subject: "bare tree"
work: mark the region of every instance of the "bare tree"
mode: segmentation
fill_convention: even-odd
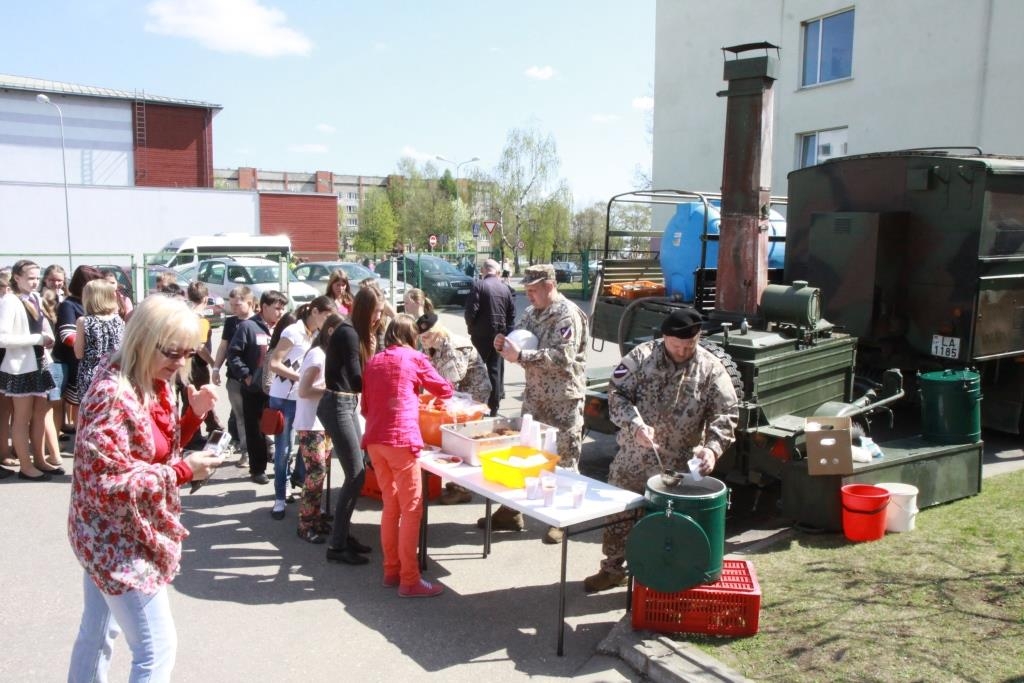
[[[558,173],[559,162],[555,141],[550,134],[544,135],[535,129],[513,129],[509,133],[499,162],[495,172],[497,210],[502,224],[500,239],[504,248],[512,252],[515,271],[519,272],[518,255],[518,243],[525,238],[530,205],[543,203],[549,195],[549,186]]]

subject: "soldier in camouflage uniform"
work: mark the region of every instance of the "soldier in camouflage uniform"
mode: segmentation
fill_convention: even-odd
[[[662,338],[639,345],[623,358],[613,372],[609,388],[609,410],[611,419],[620,429],[617,435],[618,451],[609,470],[609,483],[643,495],[649,478],[660,472],[653,448],[655,444],[666,468],[688,471],[687,461],[696,455],[701,461],[700,472],[710,474],[719,456],[733,443],[738,419],[738,400],[731,379],[721,362],[711,353],[698,345],[702,318],[695,309],[676,309],[662,324]],[[603,549],[605,556],[599,572],[584,581],[585,592],[591,593],[625,585],[626,573],[623,567],[625,544],[635,518],[632,512],[609,518],[616,521],[604,530]]]
[[[519,363],[525,371],[525,386],[521,414],[531,414],[537,421],[557,428],[557,448],[561,466],[575,468],[581,454],[585,389],[585,361],[588,338],[586,317],[580,309],[557,291],[555,272],[551,264],[542,264],[526,268],[522,285],[531,304],[523,313],[516,327],[533,333],[538,339],[538,349],[523,349],[504,335],[496,335],[495,348],[506,361]],[[509,508],[499,508],[492,517],[492,529],[523,529],[522,515]],[[547,543],[559,543],[562,539],[561,530],[551,527],[543,539]]]
[[[430,313],[422,316],[417,320],[417,326],[420,332],[420,344],[430,359],[432,365],[440,375],[451,382],[456,391],[468,394],[478,403],[486,404],[490,396],[491,386],[486,367],[479,353],[468,338],[454,335],[442,325],[437,322],[437,314]]]

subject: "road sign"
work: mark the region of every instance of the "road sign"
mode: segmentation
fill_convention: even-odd
[[[497,226],[499,222],[492,220],[484,221],[484,226],[487,230],[489,234],[493,234],[493,232]]]
[[[523,240],[519,240],[517,244],[517,250],[521,250],[525,248],[525,244]]]
[[[438,243],[438,239],[435,234],[431,234],[428,238],[428,243],[431,248],[436,247]]]
[[[479,237],[480,231],[480,222],[472,222],[472,233],[473,237]]]

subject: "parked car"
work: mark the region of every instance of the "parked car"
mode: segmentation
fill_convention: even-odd
[[[281,266],[276,262],[262,258],[246,257],[231,258],[225,257],[203,261],[199,263],[197,280],[206,284],[211,296],[227,298],[232,288],[241,285],[249,286],[257,303],[264,292],[272,290],[280,290],[280,276]],[[289,308],[293,309],[304,303],[312,301],[319,293],[316,289],[298,280],[292,272],[286,268],[288,283]]]
[[[326,289],[331,273],[336,270],[342,270],[347,275],[353,292],[357,290],[358,284],[367,278],[375,278],[387,298],[390,300],[391,285],[389,280],[384,278],[361,265],[356,263],[337,261],[309,262],[301,264],[294,269],[294,274],[298,280],[309,285],[322,294],[326,294]],[[401,281],[397,281],[395,291],[395,303],[402,308],[403,297],[407,288]]]
[[[156,292],[156,278],[161,272],[173,271],[175,275],[175,280],[184,290],[194,279],[196,269],[195,265],[180,269],[173,269],[163,266],[151,265],[146,267],[146,295]],[[124,293],[137,305],[142,297],[136,297],[130,270],[126,267],[114,265],[98,265],[97,268],[104,272],[113,272],[117,280],[119,289]],[[224,299],[211,293],[207,299],[207,306],[204,312],[204,316],[210,323],[211,327],[218,327],[222,325],[224,320]]]
[[[419,255],[406,255],[383,261],[376,266],[376,273],[386,280],[390,278],[392,268],[397,266],[396,279],[405,282],[407,286],[420,287],[435,305],[464,304],[472,286],[473,280],[454,265],[438,257],[424,254]]]
[[[582,272],[576,264],[571,262],[557,261],[552,263],[555,270],[556,282],[563,283],[571,283],[575,281],[582,281]]]

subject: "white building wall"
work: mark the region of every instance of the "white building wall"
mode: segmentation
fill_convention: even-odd
[[[1024,32],[1024,3],[1013,0],[863,0],[853,3],[836,0],[731,0],[657,0],[653,176],[655,187],[700,190],[720,189],[726,103],[715,94],[727,86],[722,79],[722,46],[765,41],[782,46],[780,77],[776,83],[772,193],[786,194],[786,174],[796,167],[799,134],[838,127],[848,127],[848,155],[924,146],[979,145],[988,153],[1024,155],[1024,137],[1019,134],[1016,114],[1024,105],[1024,80],[1020,76],[1018,44]],[[855,9],[852,78],[809,88],[800,88],[802,22],[851,7]]]
[[[74,266],[83,263],[124,263],[126,259],[96,259],[88,255],[140,255],[156,252],[173,238],[227,232],[259,234],[259,198],[256,192],[201,189],[70,186],[68,190],[68,210]],[[11,262],[22,256],[53,255],[46,260],[67,265],[68,241],[65,217],[64,189],[62,184],[0,183],[0,264]]]
[[[50,100],[62,109],[67,176],[68,184],[128,186],[134,185],[132,113],[130,102],[97,98],[49,94]],[[49,104],[37,102],[34,93],[18,91],[0,91],[0,181],[22,181],[63,184],[60,126],[57,110]]]

